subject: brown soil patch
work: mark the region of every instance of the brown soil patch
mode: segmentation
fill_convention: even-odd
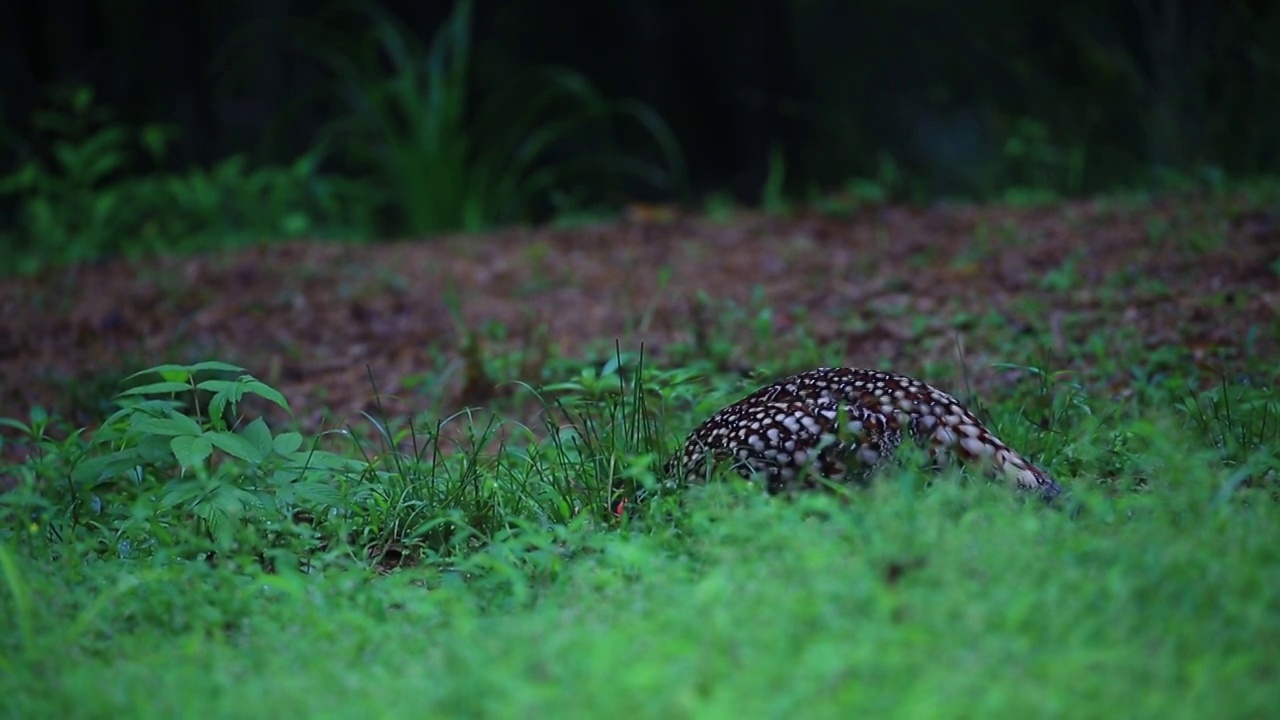
[[[1001,356],[988,338],[965,338],[961,315],[997,311],[1008,320],[1010,337],[1027,328],[1047,330],[1053,357],[1068,358],[1072,344],[1102,325],[1152,346],[1179,344],[1213,357],[1230,357],[1253,328],[1258,353],[1274,354],[1278,338],[1280,219],[1240,198],[1179,198],[1129,207],[1094,202],[1021,210],[996,207],[876,208],[843,220],[810,215],[787,219],[748,215],[723,224],[699,218],[637,212],[619,222],[572,230],[511,230],[486,236],[364,246],[294,244],[227,253],[71,268],[34,279],[0,279],[0,417],[25,417],[33,404],[92,416],[92,411],[68,407],[68,387],[100,377],[114,377],[166,360],[222,359],[242,365],[283,391],[305,426],[318,426],[326,410],[341,418],[371,406],[370,371],[384,393],[400,394],[411,376],[445,372],[452,402],[463,402],[462,333],[495,322],[504,325],[509,346],[537,346],[570,357],[619,341],[625,350],[644,345],[659,364],[672,342],[688,340],[714,319],[697,294],[745,304],[757,296],[774,310],[773,332],[784,343],[802,314],[811,335],[844,345],[847,364],[876,365],[890,357],[899,371],[915,372],[928,360],[953,355],[957,336],[963,339],[975,386],[990,381],[990,360],[1032,361]],[[742,339],[742,369],[770,352],[742,327],[722,329]],[[411,410],[422,398],[408,391],[386,408],[397,413]],[[1028,310],[1027,298],[1042,300],[1047,314]]]

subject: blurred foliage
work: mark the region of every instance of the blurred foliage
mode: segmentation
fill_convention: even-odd
[[[357,8],[368,27],[354,45],[310,32],[310,42],[333,75],[341,113],[330,122],[316,146],[288,165],[251,168],[245,155],[234,155],[207,168],[196,167],[181,173],[160,170],[177,130],[155,123],[135,130],[115,121],[113,113],[95,103],[95,91],[87,86],[59,87],[31,120],[40,137],[29,143],[10,132],[8,144],[18,166],[0,180],[0,194],[11,199],[13,221],[0,246],[14,260],[7,271],[30,272],[42,264],[84,261],[116,253],[200,249],[249,241],[323,235],[417,234],[482,228],[562,213],[619,206],[639,186],[680,198],[687,190],[684,164],[676,137],[657,114],[640,102],[606,99],[583,75],[562,67],[540,67],[516,74],[471,110],[471,3],[463,1],[427,48],[409,28],[374,3]],[[616,140],[619,123],[633,125],[648,138],[657,161],[621,150]],[[320,170],[329,149],[345,163],[346,176]],[[343,23],[343,35],[351,36],[349,21]]]
[[[583,75],[563,67],[539,67],[515,73],[471,110],[471,101],[476,92],[471,79],[472,3],[462,0],[438,32],[429,49],[419,42],[410,28],[376,4],[360,6],[370,23],[361,43],[345,51],[342,42],[328,37],[314,41],[319,55],[335,75],[343,113],[330,125],[326,136],[366,176],[392,216],[395,231],[413,234],[457,230],[476,231],[495,224],[526,220],[556,199],[560,210],[580,210],[583,204],[611,203],[614,207],[625,200],[624,178],[679,197],[685,189],[683,160],[676,138],[658,115],[639,102],[608,100]],[[633,121],[650,136],[663,162],[657,163],[620,151],[616,143],[614,121]]]
[[[0,247],[19,269],[127,251],[207,247],[259,238],[419,234],[605,213],[634,198],[684,200],[690,188],[716,204],[761,203],[775,213],[839,189],[863,203],[942,197],[1036,202],[1120,188],[1272,173],[1280,164],[1280,5],[1262,0],[1135,0],[1121,4],[1090,0],[1045,4],[818,0],[739,5],[707,0],[679,4],[496,1],[475,6],[350,0],[319,4],[227,3],[214,10],[192,6],[147,28],[108,23],[88,31],[111,59],[101,64],[80,44],[42,45],[76,23],[82,8],[31,15],[37,27],[12,37],[18,57],[49,57],[47,64],[18,64],[3,108],[9,126],[0,138],[12,164],[0,168]],[[36,99],[36,89],[69,80],[49,104]],[[147,76],[147,92],[139,94],[120,79]],[[102,107],[119,108],[124,123]]]
[[[983,198],[1037,190],[1070,195],[1150,182],[1169,173],[1197,174],[1210,167],[1235,175],[1275,172],[1280,156],[1280,104],[1280,5],[1264,1],[1140,0],[1124,3],[1081,0],[1066,3],[1024,4],[993,0],[977,3],[928,0],[907,4],[881,0],[853,5],[824,0],[793,1],[791,34],[800,73],[806,78],[803,125],[829,141],[798,146],[797,172],[814,182],[839,183],[852,174],[874,173],[878,154],[890,152],[909,176],[913,196],[958,193]]]
[[[114,121],[112,112],[96,104],[93,91],[82,86],[55,88],[49,106],[40,110],[32,121],[47,137],[49,157],[42,157],[29,146],[10,144],[18,159],[17,167],[0,178],[0,195],[11,201],[14,217],[10,228],[0,232],[0,252],[7,258],[5,272],[31,272],[43,265],[92,260],[108,255],[169,250],[190,251],[260,240],[311,236],[322,230],[331,233],[368,233],[372,220],[368,201],[358,202],[361,192],[355,183],[319,172],[320,150],[309,153],[288,166],[249,168],[245,156],[231,156],[208,168],[193,168],[181,174],[157,169],[176,131],[157,123],[134,129]]]

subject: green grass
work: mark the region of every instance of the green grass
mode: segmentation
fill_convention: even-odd
[[[579,526],[530,532],[480,551],[450,573],[410,571],[378,579],[356,571],[258,576],[181,564],[84,563],[77,557],[38,567],[20,562],[24,613],[5,607],[7,620],[27,627],[6,645],[3,700],[7,717],[230,716],[390,717],[423,712],[452,716],[821,717],[1012,717],[1257,717],[1275,704],[1276,641],[1280,641],[1280,530],[1273,502],[1257,497],[1225,505],[1214,503],[1208,476],[1186,475],[1156,494],[1110,498],[1086,487],[1077,490],[1078,516],[1020,502],[1001,489],[887,483],[844,504],[822,496],[788,504],[729,492],[705,492],[691,501],[677,523],[606,532]]]
[[[982,410],[1008,440],[1040,456],[1070,489],[1069,501],[1053,507],[967,474],[929,476],[908,468],[886,473],[869,489],[789,500],[763,497],[739,481],[663,494],[619,521],[608,509],[620,490],[657,481],[651,470],[709,407],[734,397],[740,382],[642,366],[638,357],[619,353],[614,360],[539,390],[550,420],[542,430],[487,417],[422,418],[408,425],[370,416],[368,432],[309,439],[245,416],[254,394],[281,403],[271,390],[225,365],[171,366],[135,377],[118,416],[97,432],[65,436],[41,413],[10,425],[37,449],[28,461],[3,468],[19,485],[0,497],[0,707],[6,717],[402,716],[410,713],[510,717],[957,717],[1257,717],[1280,701],[1275,648],[1280,638],[1280,512],[1273,498],[1277,458],[1275,400],[1262,390],[1231,386],[1179,396],[1175,382],[1122,406],[1041,372],[1024,398],[1010,397]],[[1024,416],[1051,418],[1056,434],[1040,437]]]

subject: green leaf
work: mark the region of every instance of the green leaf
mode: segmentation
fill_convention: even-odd
[[[275,449],[270,431],[262,418],[257,418],[243,428],[240,434],[244,439],[253,444],[258,451],[260,458],[267,458]]]
[[[287,402],[283,395],[273,388],[255,379],[250,378],[244,385],[244,391],[250,393],[260,396],[272,402],[287,411],[291,412]]]
[[[33,434],[31,427],[15,419],[7,418],[0,418],[0,427],[9,427],[17,430],[23,434],[29,436]]]
[[[197,388],[214,393],[227,394],[233,402],[238,402],[244,392],[244,384],[241,380],[209,379],[198,383]]]
[[[225,430],[224,413],[228,402],[234,408],[240,401],[244,393],[244,387],[242,381],[232,381],[216,379],[200,382],[198,388],[215,393],[209,404],[209,415],[214,427]]]
[[[160,505],[164,508],[173,508],[190,504],[194,505],[200,498],[213,492],[218,484],[218,480],[200,479],[199,480],[173,481],[166,484],[160,498]]]
[[[127,473],[132,474],[141,462],[139,455],[134,450],[130,449],[116,452],[106,455],[95,457],[77,465],[70,475],[73,484],[81,487],[92,488],[106,481]]]
[[[296,451],[301,445],[303,439],[301,434],[297,432],[287,432],[279,435],[274,438],[273,445],[274,451],[278,454],[286,456]]]
[[[228,398],[227,393],[217,393],[211,399],[208,406],[208,415],[211,426],[218,430],[226,430],[226,424],[224,413]]]
[[[123,391],[116,396],[121,397],[139,395],[162,394],[177,393],[191,391],[193,387],[187,383],[172,381],[166,381],[136,387]]]
[[[174,364],[164,364],[136,372],[124,379],[127,380],[153,373],[161,375],[164,379],[172,381],[178,381],[189,379],[191,375],[191,371],[187,366]]]
[[[244,372],[244,368],[233,364],[219,361],[203,361],[187,367],[193,372],[210,371]]]
[[[131,420],[135,415],[145,415],[160,416],[171,410],[177,410],[183,406],[180,401],[165,399],[166,400],[155,399],[139,400],[135,398],[128,398],[118,401],[124,406],[107,418],[102,424],[102,428],[112,428]]]
[[[12,609],[8,614],[14,621],[22,641],[18,646],[19,654],[24,654],[34,648],[35,632],[31,617],[33,617],[31,599],[33,594],[29,593],[18,566],[5,546],[0,546],[0,573],[5,579],[5,584],[12,599]]]
[[[327,483],[314,480],[306,480],[298,482],[294,482],[297,478],[286,473],[278,472],[272,479],[279,488],[277,496],[282,503],[309,506],[336,506],[341,504],[344,499],[342,494],[338,489]]]
[[[190,468],[203,464],[212,452],[212,445],[209,440],[203,437],[181,436],[172,439],[170,445],[175,457],[184,468]]]
[[[165,417],[155,417],[138,414],[133,416],[130,421],[130,429],[145,435],[179,436],[184,435],[200,435],[204,429],[194,420],[187,416],[170,410],[170,414]]]
[[[204,435],[212,445],[232,456],[255,464],[261,462],[263,458],[254,444],[235,434],[228,432],[209,432]]]

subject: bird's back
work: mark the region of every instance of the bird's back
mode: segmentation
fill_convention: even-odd
[[[782,379],[715,413],[691,433],[675,461],[687,479],[697,479],[707,471],[707,461],[728,462],[745,477],[763,474],[773,492],[808,483],[807,472],[834,482],[863,476],[892,455],[905,436],[917,440],[936,461],[946,456],[984,463],[1024,487],[1052,497],[1061,491],[1051,477],[998,439],[954,397],[926,383],[907,376],[859,368],[818,368]]]

